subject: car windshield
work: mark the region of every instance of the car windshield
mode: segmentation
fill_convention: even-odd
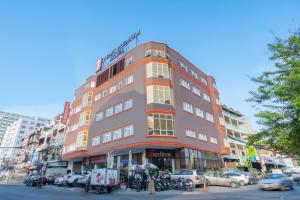
[[[284,175],[282,174],[269,174],[265,176],[265,179],[279,179],[284,177]]]
[[[199,170],[196,170],[197,175],[203,175],[203,171]]]

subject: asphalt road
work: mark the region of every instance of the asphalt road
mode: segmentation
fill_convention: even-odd
[[[61,188],[53,186],[47,186],[40,189],[33,187],[27,187],[23,185],[0,185],[0,200],[88,200],[138,200],[146,200],[150,199],[169,200],[182,200],[180,199],[189,200],[199,199],[208,200],[219,200],[223,199],[234,200],[300,200],[300,187],[296,187],[294,191],[260,191],[257,185],[247,186],[241,187],[237,189],[212,186],[208,187],[208,193],[203,193],[202,189],[197,188],[194,192],[168,191],[161,192],[154,195],[150,195],[146,192],[137,192],[133,191],[119,192],[114,192],[110,194],[97,194],[93,192],[86,193],[81,190],[83,189],[75,188]]]

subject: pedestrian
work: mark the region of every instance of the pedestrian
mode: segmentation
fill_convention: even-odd
[[[155,194],[155,188],[154,181],[156,173],[156,170],[154,169],[149,169],[149,173],[148,180],[149,182],[148,187],[149,195],[151,195]]]

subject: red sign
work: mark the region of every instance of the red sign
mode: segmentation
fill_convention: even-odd
[[[66,101],[65,103],[64,110],[61,120],[61,123],[66,124],[67,124],[68,118],[69,118],[70,110],[70,102]]]

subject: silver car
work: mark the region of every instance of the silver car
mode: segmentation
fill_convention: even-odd
[[[221,172],[208,172],[210,173],[206,173],[205,176],[207,180],[207,184],[209,185],[226,186],[227,186],[231,187],[236,188],[240,186],[238,180],[234,179],[236,178],[231,178],[231,177]]]
[[[288,177],[283,174],[277,174],[273,173],[275,174],[268,174],[260,181],[260,185],[259,185],[262,190],[274,190],[281,189],[279,190],[293,189],[293,181],[288,178]]]
[[[177,180],[179,178],[184,178],[186,180],[190,180],[192,181],[194,186],[203,186],[204,182],[205,182],[205,178],[204,174],[202,170],[197,170],[185,169],[181,169],[176,171],[172,174],[171,175],[171,180]]]

